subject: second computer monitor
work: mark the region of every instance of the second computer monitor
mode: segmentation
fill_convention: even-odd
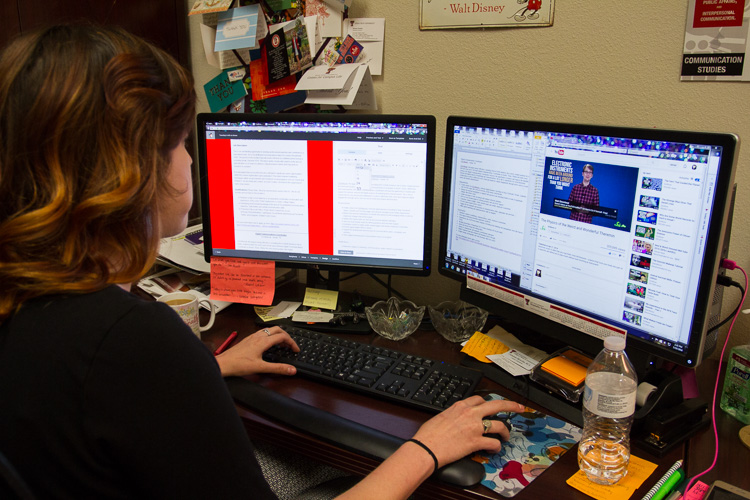
[[[509,320],[595,353],[606,335],[627,335],[628,347],[690,367],[701,361],[719,263],[724,246],[733,185],[736,136],[720,134],[457,117],[449,117],[447,124],[444,191],[439,262],[440,272],[466,283],[465,294]]]

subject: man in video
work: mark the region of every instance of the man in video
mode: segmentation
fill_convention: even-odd
[[[580,210],[575,207],[590,208],[597,208],[599,205],[599,194],[598,189],[591,184],[591,180],[593,177],[594,170],[593,166],[589,164],[585,164],[582,171],[583,181],[572,188],[568,201],[572,207],[570,216],[570,220],[578,221],[588,223],[592,223],[592,214],[584,210]]]

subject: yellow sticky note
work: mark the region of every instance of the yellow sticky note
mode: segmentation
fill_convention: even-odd
[[[550,359],[542,364],[542,369],[567,382],[573,386],[578,386],[585,380],[587,369],[579,364],[578,364],[563,356],[557,356],[554,358]]]
[[[314,307],[331,310],[335,310],[337,305],[338,291],[312,288],[306,288],[305,297],[304,295],[303,305],[310,307]]]
[[[615,484],[607,486],[594,483],[590,481],[582,470],[577,472],[567,480],[567,484],[586,494],[598,500],[628,500],[657,467],[655,464],[631,455],[627,475]]]
[[[281,318],[268,315],[268,312],[272,310],[275,306],[254,306],[254,310],[258,316],[263,322],[267,322],[275,320],[282,319]]]
[[[499,341],[479,332],[475,332],[473,336],[469,339],[461,351],[471,356],[484,363],[490,363],[492,362],[485,356],[495,354],[502,354],[508,351],[509,349],[506,345]]]

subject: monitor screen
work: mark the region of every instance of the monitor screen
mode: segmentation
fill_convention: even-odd
[[[688,367],[700,362],[726,228],[733,184],[736,137],[732,135],[456,117],[449,117],[447,127],[439,271],[465,283],[468,297],[480,297],[482,304],[518,323],[532,324],[566,343],[595,352],[601,349],[601,339],[609,335],[627,335],[629,352],[632,347]]]
[[[199,162],[206,257],[215,256],[273,260],[281,267],[308,267],[318,269],[426,276],[430,273],[434,172],[435,119],[431,116],[355,115],[331,114],[222,114],[198,114]]]

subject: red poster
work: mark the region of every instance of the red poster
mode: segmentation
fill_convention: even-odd
[[[693,28],[708,28],[721,27],[742,26],[745,0],[696,0],[693,24]]]

